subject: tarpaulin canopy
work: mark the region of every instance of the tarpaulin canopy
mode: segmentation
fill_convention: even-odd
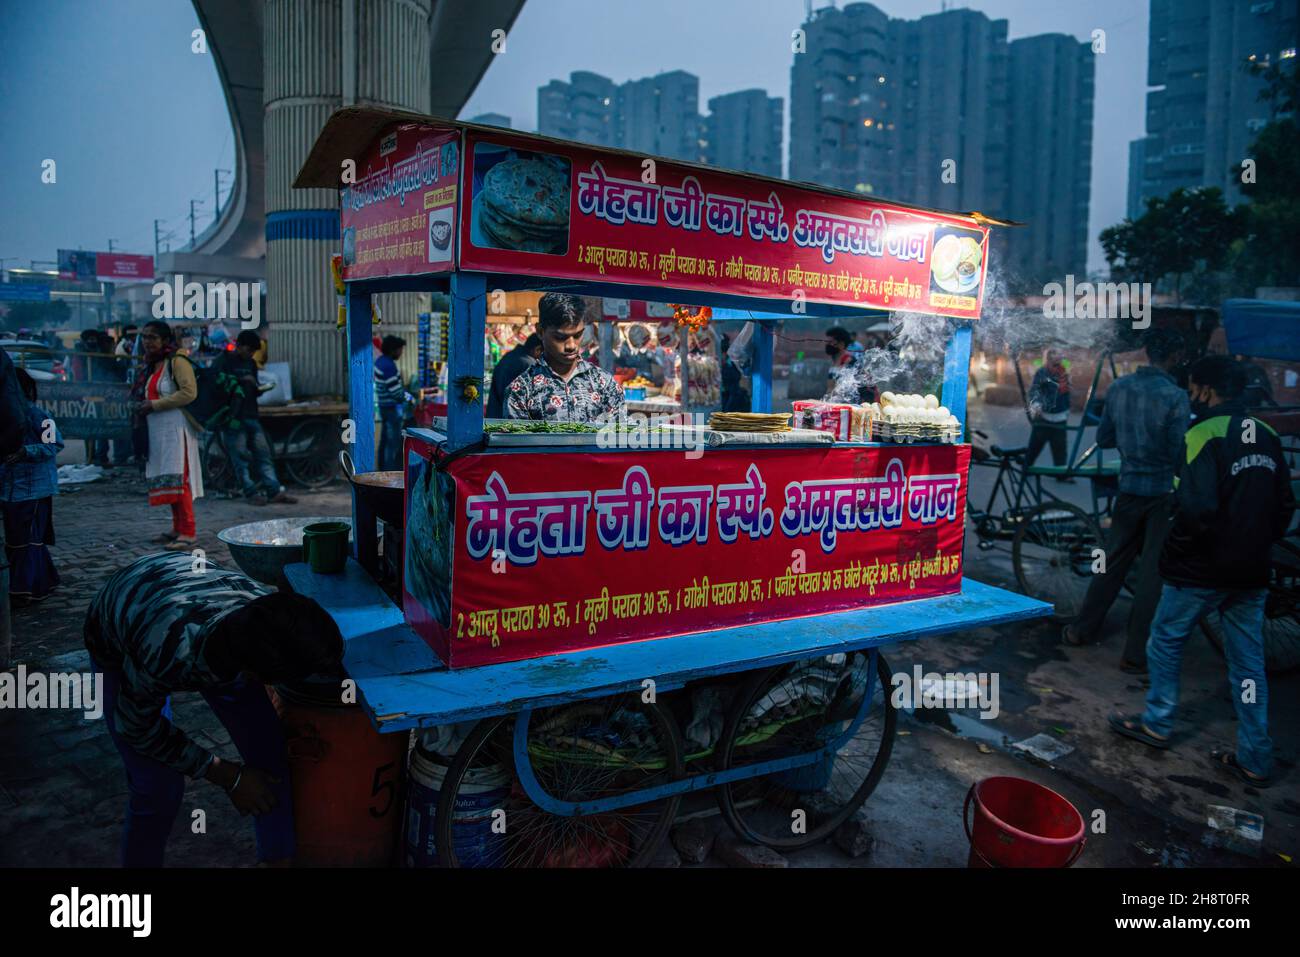
[[[1300,302],[1244,299],[1229,299],[1222,306],[1222,319],[1229,352],[1234,355],[1285,360],[1300,360]]]

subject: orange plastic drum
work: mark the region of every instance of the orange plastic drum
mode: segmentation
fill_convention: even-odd
[[[360,706],[342,704],[342,688],[335,683],[280,685],[270,692],[284,730],[292,779],[298,865],[322,867],[385,867],[393,863],[402,817],[405,768],[409,734],[378,734]]]

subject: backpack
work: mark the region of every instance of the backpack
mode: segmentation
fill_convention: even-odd
[[[219,370],[215,364],[203,368],[192,364],[197,384],[197,397],[182,410],[190,423],[199,431],[220,431],[236,418],[236,411],[244,395],[244,388],[234,376]]]

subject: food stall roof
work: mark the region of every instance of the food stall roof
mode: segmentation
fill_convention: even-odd
[[[340,180],[343,160],[360,158],[380,135],[396,124],[411,123],[443,129],[472,130],[491,135],[507,135],[541,144],[575,145],[605,153],[643,160],[647,158],[684,168],[726,173],[758,182],[797,186],[829,195],[889,204],[911,210],[966,218],[975,224],[990,226],[1018,226],[1022,223],[993,217],[978,211],[961,212],[903,203],[880,196],[831,188],[812,182],[788,180],[610,147],[582,144],[543,135],[476,124],[407,111],[356,106],[338,109],[327,120],[293,183],[294,188],[338,189],[345,185]]]

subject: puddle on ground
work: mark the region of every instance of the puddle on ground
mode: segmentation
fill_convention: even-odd
[[[913,709],[907,712],[914,718],[921,722],[933,725],[967,740],[982,741],[992,746],[1005,750],[1008,745],[1009,737],[998,729],[993,721],[983,719],[970,715],[943,709]]]

